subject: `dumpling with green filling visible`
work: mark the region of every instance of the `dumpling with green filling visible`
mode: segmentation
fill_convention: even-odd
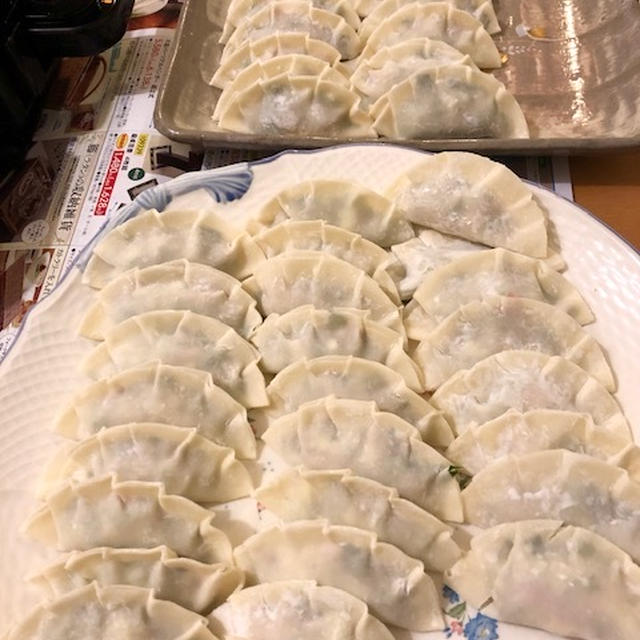
[[[225,46],[221,60],[223,64],[244,42],[257,40],[268,35],[280,32],[299,32],[308,34],[311,38],[324,41],[337,49],[343,59],[351,59],[360,52],[361,41],[353,27],[348,24],[344,18],[327,10],[314,7],[312,3],[302,0],[277,0],[265,5],[258,11],[246,17],[231,36]]]
[[[323,520],[295,522],[263,530],[252,536],[234,550],[234,558],[238,567],[247,573],[248,579],[254,583],[263,583],[281,580],[313,580],[321,585],[339,588],[364,601],[375,615],[385,622],[413,631],[429,631],[443,628],[443,621],[437,592],[431,578],[425,573],[422,563],[408,556],[392,545],[378,541],[375,534],[354,527],[334,526]]]
[[[307,135],[329,137],[376,137],[369,114],[361,109],[359,96],[348,88],[340,84],[311,76],[292,76],[282,74],[269,79],[258,81],[250,87],[234,94],[218,115],[220,128],[245,134],[284,135]]]
[[[392,13],[373,30],[359,59],[359,63],[367,59],[382,48],[412,39],[426,37],[447,43],[470,57],[479,68],[498,68],[502,65],[500,54],[490,35],[478,20],[471,15],[444,2],[424,3],[418,1],[409,3]]]
[[[513,95],[493,76],[462,64],[454,64],[441,67],[420,69],[401,83],[394,86],[376,101],[369,112],[374,120],[374,128],[382,136],[401,139],[496,138],[529,138],[529,129],[522,110]]]
[[[640,570],[627,554],[600,536],[579,527],[567,526],[558,520],[531,520],[500,525],[477,534],[471,541],[471,549],[445,576],[446,583],[455,589],[462,599],[486,614],[502,621],[542,629],[554,634],[591,640],[636,640],[639,621]]]

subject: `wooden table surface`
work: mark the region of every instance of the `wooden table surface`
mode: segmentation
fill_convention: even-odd
[[[640,250],[640,151],[571,158],[570,163],[575,200],[614,229]]]

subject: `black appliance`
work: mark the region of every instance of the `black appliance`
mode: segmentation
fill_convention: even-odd
[[[65,56],[90,56],[112,47],[124,34],[135,0],[0,0],[0,181],[19,164],[30,142],[33,130],[38,120],[42,99],[55,70],[56,59]]]

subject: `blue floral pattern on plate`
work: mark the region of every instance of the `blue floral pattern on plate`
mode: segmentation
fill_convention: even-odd
[[[145,191],[138,196],[133,204],[137,206],[135,210],[155,208],[162,211],[174,197],[198,189],[203,189],[208,192],[216,202],[225,203],[241,198],[248,191],[253,179],[253,171],[246,162],[232,167],[184,175],[157,188]]]
[[[204,190],[217,202],[223,204],[242,198],[251,186],[253,179],[253,171],[249,163],[241,163],[231,166],[205,171],[184,174],[166,183],[161,184],[147,190],[138,195],[132,203],[123,208],[109,219],[86,246],[76,260],[76,265],[84,269],[98,240],[115,227],[132,218],[142,211],[154,209],[162,212],[175,197],[197,190]]]
[[[472,616],[469,612],[466,603],[462,601],[456,591],[445,585],[442,591],[442,595],[448,604],[445,608],[447,623],[445,630],[445,638],[457,638],[469,640],[499,640],[498,621],[479,612]]]

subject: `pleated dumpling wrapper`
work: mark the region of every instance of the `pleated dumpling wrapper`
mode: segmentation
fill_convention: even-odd
[[[248,471],[235,457],[233,449],[222,447],[199,435],[196,431],[157,423],[133,423],[101,430],[98,434],[71,447],[64,446],[48,465],[43,484],[43,494],[48,494],[61,484],[71,479],[77,482],[91,480],[112,472],[122,481],[136,480],[162,483],[169,494],[179,495],[197,502],[224,502],[249,495],[254,487]]]
[[[349,82],[346,75],[340,72],[323,60],[309,55],[297,54],[287,54],[264,61],[258,60],[238,73],[234,79],[225,87],[216,104],[212,117],[214,121],[218,121],[222,112],[223,114],[236,95],[244,91],[259,81],[266,81],[284,74],[291,76],[305,76],[316,77],[321,80],[344,86],[349,88]]]
[[[419,1],[410,3],[397,10],[375,28],[368,38],[367,43],[359,59],[359,64],[385,46],[389,46],[415,38],[424,37],[442,41],[470,56],[474,63],[481,68],[499,68],[501,64],[500,54],[490,35],[478,20],[469,14],[443,2],[429,3],[425,4]]]
[[[113,585],[127,585],[153,589],[156,598],[173,602],[192,611],[205,615],[244,585],[244,574],[237,568],[221,564],[210,564],[179,557],[168,547],[160,547],[149,549],[118,549],[103,547],[80,552],[73,552],[60,562],[45,568],[30,580],[44,590],[50,598],[55,598],[94,582],[103,587]]]
[[[625,468],[633,480],[640,481],[640,468],[637,464],[639,448],[629,443],[629,439],[597,427],[589,415],[568,411],[538,409],[522,413],[511,409],[499,417],[467,430],[448,447],[446,455],[450,460],[472,474],[478,473],[495,461],[509,455],[519,455],[553,449],[564,449],[578,453],[583,453]]]
[[[419,231],[417,237],[403,243],[397,244],[391,247],[391,251],[402,267],[401,272],[395,271],[394,276],[395,285],[402,300],[406,301],[411,299],[422,282],[432,271],[470,253],[474,253],[488,249],[488,247],[430,229],[423,229]],[[418,302],[410,303],[414,308]]]
[[[444,0],[452,5],[473,15],[482,22],[486,24],[487,31],[493,32],[491,21],[487,19],[488,16],[495,15],[495,11],[492,0]],[[385,0],[355,0],[354,7],[360,16],[364,18],[371,14]],[[443,1],[443,0],[422,0],[426,2]]]
[[[636,561],[640,560],[640,541],[637,534],[640,523],[640,484],[631,480],[627,472],[618,467],[585,455],[562,450],[550,450],[517,456],[509,456],[496,461],[476,475],[462,493],[466,521],[484,528],[507,522],[540,518],[559,519],[569,524],[586,528],[606,538],[628,553]]]
[[[254,241],[245,233],[237,231],[218,215],[208,210],[185,210],[173,209],[162,213],[152,210],[141,213],[114,228],[97,243],[83,275],[83,282],[95,288],[102,288],[117,276],[133,268],[141,268],[178,259],[183,259],[212,266],[238,278],[246,277],[265,258]]]
[[[264,3],[259,0],[232,0],[229,4],[227,11],[222,35],[220,37],[219,42],[224,44],[229,40],[235,29],[239,27],[246,18],[258,12],[264,7]],[[361,22],[359,17],[349,0],[311,0],[312,6],[341,16],[354,30],[358,31]]]
[[[340,62],[340,52],[331,45],[321,40],[312,38],[308,33],[298,32],[277,32],[252,41],[246,41],[232,54],[223,62],[221,62],[209,83],[214,86],[223,89],[240,73],[256,61],[266,62],[275,57],[293,53],[312,56],[325,62],[337,69],[341,69]]]
[[[157,599],[151,590],[123,585],[101,587],[93,583],[39,606],[8,634],[7,640],[68,640],[72,638],[84,638],[94,640],[122,640],[126,638],[152,638],[156,640],[217,640],[210,630],[206,619],[174,603]]]
[[[381,411],[394,413],[416,427],[425,441],[434,446],[441,447],[448,446],[453,439],[451,428],[442,414],[421,396],[409,389],[401,375],[389,368],[379,363],[350,356],[323,356],[311,360],[295,362],[275,376],[267,388],[269,407],[263,410],[269,420],[294,412],[305,403],[331,396],[348,399],[374,401]]]
[[[264,406],[266,402],[264,378],[258,367],[259,356],[253,346],[230,327],[216,319],[186,311],[161,310],[148,312],[132,317],[117,325],[106,334],[105,339],[88,355],[83,364],[84,372],[94,379],[109,376],[127,369],[155,362],[201,370],[210,373],[214,382],[246,407]]]
[[[344,640],[393,640],[393,636],[382,623],[369,614],[366,604],[343,590],[325,586],[318,586],[314,581],[288,580],[267,583],[248,588],[232,595],[227,602],[213,612],[209,617],[211,628],[223,637],[250,638],[254,640],[315,640],[333,638]]]
[[[423,441],[418,430],[408,422],[393,414],[378,410],[376,403],[326,397],[304,404],[299,409],[272,422],[262,438],[288,465],[301,466],[314,470],[349,469],[359,476],[370,479],[397,490],[399,495],[447,521],[461,522],[463,517],[459,486],[451,471],[451,464],[444,456]]]
[[[548,242],[545,213],[534,199],[532,191],[512,172],[501,164],[471,153],[461,152],[445,152],[430,156],[398,178],[386,193],[396,204],[408,219],[416,224],[486,245],[505,248],[534,257],[545,258],[548,254]]]
[[[422,340],[450,315],[469,303],[492,295],[513,296],[535,300],[553,305],[566,313],[583,325],[594,321],[594,317],[589,307],[577,289],[564,277],[539,260],[501,249],[494,249],[465,255],[428,273],[416,290],[411,301],[406,305],[404,318],[409,336],[415,340]],[[452,297],[451,292],[455,287],[456,295]]]
[[[529,350],[564,357],[576,363],[597,380],[609,391],[615,391],[615,380],[602,348],[596,340],[581,327],[579,323],[563,311],[549,304],[525,298],[501,296],[487,296],[481,301],[470,302],[453,313],[444,320],[420,342],[414,353],[414,358],[421,366],[425,377],[426,389],[434,390],[458,371],[469,368],[484,358],[505,350]]]
[[[559,356],[550,356],[532,351],[505,351],[484,359],[470,369],[457,372],[436,391],[429,402],[443,412],[458,436],[468,429],[498,417],[511,408],[522,412],[537,409],[552,409],[589,414],[596,425],[622,438],[631,439],[630,427],[615,398],[597,381],[576,364]]]
[[[471,540],[471,551],[453,567],[446,577],[446,582],[458,592],[463,600],[475,607],[480,607],[489,602],[482,612],[506,622],[539,628],[561,636],[581,638],[588,640],[637,640],[640,604],[640,570],[627,554],[600,536],[581,528],[564,525],[561,521],[535,520],[500,525],[478,534]]]
[[[297,220],[323,220],[330,224],[347,229],[383,247],[410,239],[415,235],[411,225],[398,208],[392,201],[360,184],[338,180],[310,180],[297,183],[282,190],[263,206],[254,218],[248,222],[247,229],[254,234],[276,225],[288,219]]]
[[[459,547],[452,538],[453,529],[429,513],[407,500],[399,498],[397,491],[372,480],[353,475],[349,470],[314,471],[298,468],[283,473],[256,491],[255,496],[258,501],[285,522],[325,518],[333,524],[358,527],[374,532],[380,541],[392,544],[410,556],[422,561],[427,570],[441,572],[451,567],[461,554]]]
[[[380,97],[370,109],[376,132],[383,136],[402,139],[495,138],[529,138],[529,129],[522,110],[513,95],[494,76],[462,64],[454,64],[440,67],[421,69]]]
[[[306,304],[282,315],[270,314],[250,339],[262,355],[261,364],[264,371],[277,373],[296,361],[328,355],[354,356],[384,364],[401,375],[409,388],[419,393],[424,392],[424,383],[419,368],[404,350],[402,337],[391,329],[369,319],[359,310],[346,309],[324,310]]]
[[[223,532],[212,525],[214,514],[186,498],[166,494],[161,484],[134,481],[118,482],[113,475],[81,483],[71,483],[47,498],[44,505],[23,525],[27,535],[61,551],[84,550],[105,546],[120,548],[152,548],[162,544],[174,550],[177,554],[207,563],[231,563],[231,544]]]
[[[260,80],[250,87],[233,95],[219,114],[219,128],[246,134],[281,135],[368,138],[377,138],[371,118],[360,106],[360,98],[356,93],[343,85],[313,76],[292,76],[282,74],[267,80]]]
[[[155,363],[127,370],[110,378],[102,379],[76,393],[62,410],[55,423],[55,430],[65,437],[77,440],[91,437],[103,429],[132,422],[154,422],[195,429],[198,434],[222,446],[234,448],[239,458],[256,458],[255,437],[247,419],[246,409],[221,388],[214,384],[211,374],[194,369]]]
[[[411,298],[424,279],[434,270],[470,253],[475,253],[491,250],[488,246],[439,232],[433,229],[422,228],[418,233],[417,237],[403,243],[392,246],[391,250],[399,266],[395,268],[391,273],[400,297],[404,300]],[[560,253],[552,249],[543,261],[549,268],[559,272],[566,268],[566,264]]]
[[[267,258],[272,258],[290,251],[320,251],[345,261],[362,270],[381,286],[384,292],[394,301],[399,299],[395,282],[403,278],[405,271],[401,264],[387,251],[359,234],[315,218],[314,220],[286,220],[266,229],[254,237]]]
[[[361,41],[355,30],[340,16],[327,10],[315,8],[312,3],[301,0],[277,0],[264,6],[257,12],[244,19],[225,45],[221,60],[223,64],[245,41],[254,41],[268,35],[280,32],[301,32],[307,34],[312,38],[324,41],[337,49],[343,59],[351,59],[359,53],[361,48]]]
[[[352,86],[363,96],[363,106],[369,107],[396,85],[404,81],[419,70],[430,68],[434,68],[450,64],[461,64],[476,67],[469,56],[464,54],[445,42],[423,37],[413,39],[382,48],[369,58],[365,59],[354,71],[351,77]]]
[[[490,35],[501,31],[491,0],[444,0],[448,4],[457,9],[467,12],[479,21]],[[376,5],[367,15],[359,31],[359,35],[363,40],[368,38],[378,26],[391,16],[396,11],[414,0],[378,0]],[[432,4],[438,0],[418,0],[423,4]],[[362,0],[360,5],[367,1]]]
[[[262,318],[255,308],[256,303],[242,288],[240,282],[228,274],[208,266],[181,259],[140,269],[135,268],[115,278],[97,294],[97,300],[86,313],[79,332],[85,337],[101,340],[112,327],[131,317],[148,311],[163,310],[186,310],[217,319],[234,329],[243,337],[247,337],[261,322]]]
[[[377,282],[360,269],[345,261],[319,251],[291,251],[267,260],[255,274],[243,282],[243,286],[257,301],[259,310],[265,316],[276,313],[281,315],[304,305],[312,305],[318,309],[332,310],[344,308],[359,309],[369,312],[369,318],[405,337],[404,327],[399,307],[382,289]]]
[[[296,522],[266,529],[252,536],[234,550],[234,558],[238,567],[246,572],[248,580],[260,583],[292,579],[313,580],[321,585],[339,588],[364,601],[375,616],[388,623],[413,631],[428,631],[444,628],[437,592],[433,582],[424,572],[422,563],[408,556],[392,545],[379,542],[373,533],[352,527],[334,526],[322,520]]]

